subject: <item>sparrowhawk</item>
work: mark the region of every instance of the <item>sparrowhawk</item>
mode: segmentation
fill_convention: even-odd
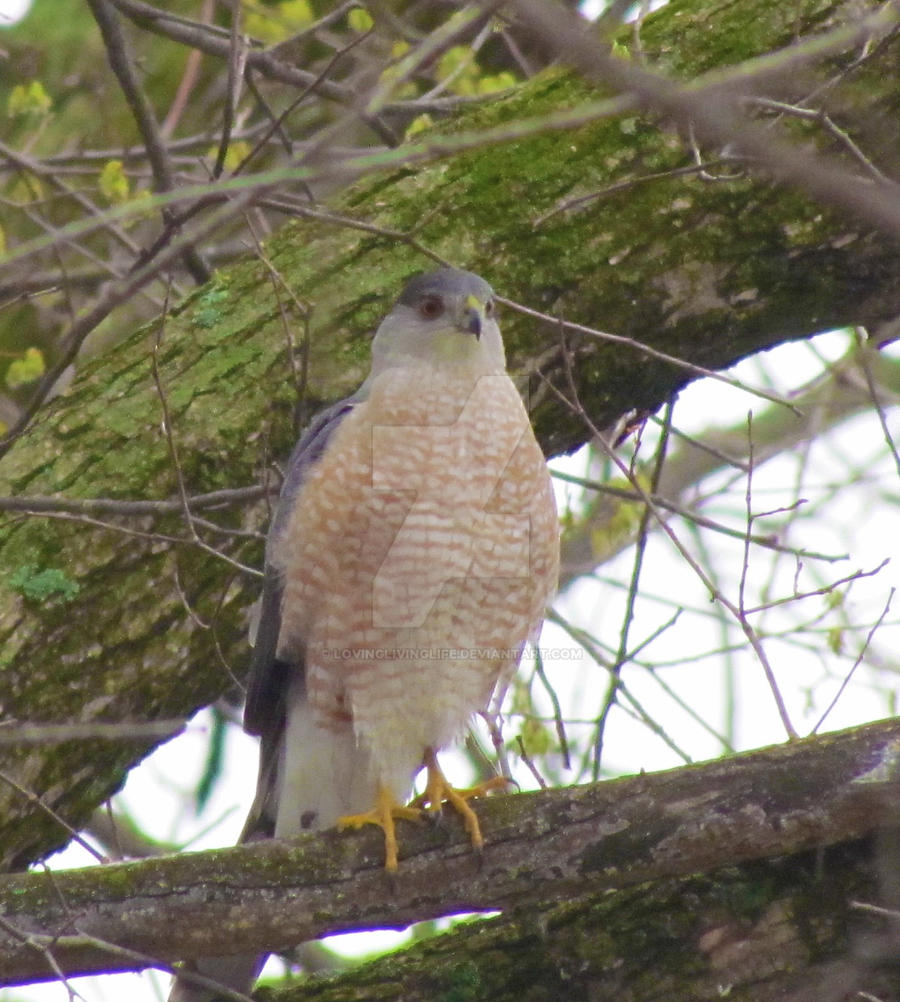
[[[384,832],[387,870],[398,867],[395,819],[420,815],[407,801],[417,772],[427,767],[426,793],[416,802],[435,812],[446,802],[462,815],[474,847],[483,844],[480,827],[466,796],[448,786],[438,765],[435,753],[452,742],[514,672],[526,642],[535,637],[558,574],[558,520],[548,471],[521,399],[508,374],[490,286],[471,272],[445,268],[412,278],[374,335],[370,375],[354,395],[324,411],[303,434],[292,453],[267,541],[266,564],[244,719],[247,731],[262,737],[258,791],[242,838],[283,837],[330,826],[380,825]],[[238,989],[245,989],[260,965],[252,957],[201,961],[198,970]],[[171,998],[194,1002],[214,996],[181,982]]]

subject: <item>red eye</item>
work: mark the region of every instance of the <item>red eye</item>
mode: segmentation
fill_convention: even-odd
[[[444,305],[442,300],[437,296],[427,296],[421,303],[419,307],[420,314],[424,319],[431,320],[438,318],[444,313]]]

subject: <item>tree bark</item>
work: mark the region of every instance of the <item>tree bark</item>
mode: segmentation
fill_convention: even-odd
[[[837,1002],[850,998],[900,999],[900,979],[895,972],[896,937],[886,916],[855,910],[850,902],[883,900],[878,873],[897,862],[896,844],[877,839],[868,839],[832,848],[756,862],[681,879],[644,884],[595,898],[579,898],[539,912],[519,908],[496,918],[467,923],[451,931],[337,977],[308,979],[282,989],[257,990],[253,995],[271,1002],[344,1002],[348,1000],[461,999],[470,1002],[552,1002],[619,1002],[623,999],[645,1002],[721,1002]]]
[[[207,954],[284,948],[325,933],[405,925],[417,920],[472,911],[519,909],[512,923],[519,928],[527,912],[533,925],[563,923],[605,911],[605,892],[657,881],[648,901],[695,894],[702,903],[692,935],[706,926],[709,935],[695,942],[696,949],[725,958],[733,916],[711,927],[718,886],[741,885],[753,871],[715,875],[723,867],[852,842],[897,823],[899,722],[889,721],[698,766],[579,787],[493,798],[478,806],[487,839],[482,858],[474,858],[460,825],[453,819],[441,830],[403,826],[401,870],[390,883],[382,869],[382,843],[377,833],[319,835],[82,870],[0,877],[0,985],[57,977],[36,945],[45,947],[60,970],[70,973],[132,969],[151,958],[166,961]],[[851,851],[846,875],[838,852],[829,878],[855,886],[859,858]],[[763,925],[789,921],[767,907],[749,909]],[[711,873],[710,879],[681,884],[674,878]],[[640,899],[631,894],[620,900],[641,911]],[[141,963],[123,949],[145,956]]]

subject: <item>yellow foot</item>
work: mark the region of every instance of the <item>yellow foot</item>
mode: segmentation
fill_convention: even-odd
[[[379,786],[376,804],[372,810],[359,814],[340,817],[337,823],[338,830],[356,829],[372,823],[383,830],[385,843],[385,869],[392,874],[398,869],[398,849],[394,821],[398,819],[420,821],[423,813],[415,807],[400,805],[386,787]]]
[[[477,816],[468,801],[473,798],[483,796],[492,790],[506,787],[510,782],[503,777],[494,777],[468,789],[456,789],[449,785],[438,763],[433,749],[427,749],[424,759],[424,763],[427,769],[426,792],[413,800],[411,806],[422,807],[430,814],[434,815],[440,812],[443,803],[449,804],[462,818],[473,848],[478,851],[482,849],[484,842]]]

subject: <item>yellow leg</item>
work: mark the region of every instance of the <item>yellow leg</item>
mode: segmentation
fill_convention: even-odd
[[[427,771],[426,788],[424,794],[414,799],[411,806],[423,806],[428,813],[433,814],[440,812],[443,803],[448,803],[462,818],[474,850],[481,850],[484,841],[477,816],[468,801],[476,797],[483,796],[492,790],[506,787],[509,781],[502,777],[494,777],[468,789],[454,789],[447,781],[439,765],[434,750],[429,748],[425,752],[424,761]]]
[[[411,806],[407,807],[399,804],[388,789],[381,784],[378,789],[375,807],[370,811],[359,814],[340,817],[337,823],[338,830],[355,829],[368,824],[376,825],[383,830],[385,843],[385,869],[392,874],[398,869],[398,848],[394,820],[401,819],[421,821],[421,811]]]

